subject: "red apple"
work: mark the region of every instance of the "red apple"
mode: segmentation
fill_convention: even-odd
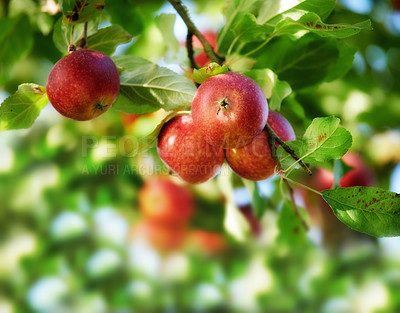
[[[281,114],[274,111],[270,110],[267,122],[268,124],[274,131],[279,138],[284,141],[292,141],[296,140],[296,136],[292,126],[291,125],[287,119],[282,115]],[[277,147],[280,144],[276,143]]]
[[[192,113],[193,121],[195,126],[210,145],[227,149],[241,147],[251,142],[256,136],[260,134],[266,124],[268,116],[268,104],[265,95],[257,83],[250,78],[241,74],[231,72],[227,72],[210,77],[202,83],[196,92],[192,102]]]
[[[120,80],[118,71],[112,60],[106,55],[98,51],[82,49],[70,53],[58,61],[52,69],[48,77],[46,89],[50,102],[59,113],[73,120],[84,121],[92,119],[102,114],[107,111],[118,96],[120,85]]]
[[[160,159],[183,180],[191,184],[202,183],[214,177],[220,170],[224,160],[224,153],[222,149],[211,146],[204,139],[204,134],[198,131],[194,125],[191,115],[183,115],[175,118],[164,125],[158,137],[158,142],[157,149]]]
[[[187,223],[192,215],[194,208],[194,200],[192,194],[185,188],[172,182],[171,179],[159,177],[148,181],[147,181],[140,190],[138,195],[139,209],[143,217],[147,220],[152,220],[160,223],[174,225]]]
[[[268,142],[268,135],[266,131],[262,131],[251,143],[243,147],[225,150],[225,157],[232,170],[238,175],[246,179],[256,181],[265,179],[271,176],[274,172],[276,164],[272,157]],[[280,114],[276,112],[270,111],[271,117],[268,118],[268,123],[274,131],[282,140],[287,141],[295,140],[294,130],[288,121]]]

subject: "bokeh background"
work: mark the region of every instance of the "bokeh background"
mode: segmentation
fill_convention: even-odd
[[[267,209],[259,220],[255,218],[250,203],[250,193],[239,183],[230,185],[230,172],[224,169],[219,177],[199,186],[188,186],[169,174],[158,158],[154,148],[142,154],[134,154],[137,140],[152,131],[166,113],[162,112],[141,116],[127,116],[113,110],[90,122],[74,122],[62,117],[48,104],[31,129],[0,132],[0,312],[233,312],[400,312],[400,240],[396,238],[373,238],[352,231],[338,222],[323,203],[307,192],[297,191],[297,200],[309,213],[310,231],[305,233],[291,209],[280,204],[279,180],[273,178],[258,183]],[[373,22],[374,31],[364,31],[346,41],[359,49],[350,72],[342,79],[300,92],[282,104],[282,111],[300,136],[314,117],[335,114],[353,135],[353,147],[373,176],[375,185],[400,193],[400,1],[340,0],[327,22],[357,22],[369,17]],[[33,39],[29,50],[0,82],[0,101],[15,92],[19,84],[30,81],[45,86],[47,76],[54,63],[63,55],[53,45],[51,29],[58,16],[41,11],[52,1],[12,0],[0,2],[0,16],[4,18],[6,4],[9,16],[26,15],[30,18]],[[143,33],[118,48],[116,54],[133,54],[144,57],[181,73],[185,71],[185,50],[180,51],[183,63],[175,64],[161,33],[154,22],[154,16],[162,12],[174,13],[170,4],[160,1],[129,1],[131,18],[119,22],[129,31]],[[194,21],[202,31],[217,32],[222,23],[223,0],[186,1]],[[167,204],[175,213],[188,206],[192,217],[177,224],[149,221],[143,213],[150,200]],[[178,17],[174,34],[181,43],[185,40],[186,28]],[[299,176],[298,180],[318,188],[319,181]],[[187,194],[191,200],[185,205],[176,194]],[[168,180],[167,187],[157,182]],[[108,25],[106,12],[104,16],[104,26]]]

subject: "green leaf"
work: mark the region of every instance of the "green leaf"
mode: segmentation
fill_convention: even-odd
[[[177,54],[179,46],[179,42],[176,38],[174,34],[174,27],[176,18],[176,14],[167,14],[163,13],[155,17],[155,23],[160,31],[167,46],[169,50],[173,51],[174,54]]]
[[[324,20],[331,14],[334,9],[336,4],[336,0],[307,0],[302,2],[296,6],[285,12],[286,13],[292,12],[295,11],[303,11],[316,13],[322,20]]]
[[[60,17],[57,21],[54,26],[53,35],[53,41],[58,50],[62,52],[62,53],[66,53],[68,50],[70,38],[69,39],[67,34],[68,34],[72,32],[72,23],[69,23],[64,17]],[[74,43],[78,38],[76,37],[72,38]],[[76,33],[74,35],[76,36]]]
[[[259,10],[257,18],[257,23],[262,25],[263,24],[264,24],[275,16],[294,7],[298,4],[298,0],[275,0],[273,1],[263,1],[263,2]]]
[[[352,144],[352,136],[348,131],[339,125],[340,119],[333,116],[328,117],[315,118],[307,129],[303,137],[302,154],[301,152],[302,157],[307,156],[302,160],[305,162],[310,162],[314,160],[321,162],[341,158],[348,150]]]
[[[266,36],[274,31],[274,27],[267,25],[262,25],[258,24],[254,15],[248,13],[241,17],[240,21],[236,24],[232,31],[235,37],[235,41],[239,40],[243,42],[261,41],[265,40]]]
[[[66,15],[74,9],[76,0],[60,0],[59,3],[61,9],[64,15]]]
[[[114,0],[110,1],[107,1],[105,9],[111,18],[111,23],[120,25],[131,34],[135,36],[139,34],[143,31],[146,21],[146,15],[142,10],[144,3],[138,4],[128,0]],[[153,13],[158,8],[153,8],[155,9],[150,11]],[[156,5],[152,1],[151,6]]]
[[[348,131],[339,125],[340,120],[333,116],[328,117],[315,118],[307,129],[302,140],[298,140],[287,143],[304,162],[318,164],[334,159],[340,159],[348,150],[352,144],[352,136]],[[290,156],[282,147],[278,147],[277,152],[283,167],[286,168],[290,166],[294,163]]]
[[[48,102],[46,91],[44,87],[34,84],[23,84],[18,87],[17,92],[5,99],[0,108],[0,131],[15,129],[27,128],[31,127],[33,123]]]
[[[222,66],[218,64],[213,62],[214,63],[210,63],[207,67],[204,67],[200,69],[194,69],[193,74],[193,79],[196,83],[200,84],[204,82],[206,79],[210,77],[221,73],[227,72],[230,70],[224,65]]]
[[[114,53],[117,46],[124,43],[128,43],[131,40],[132,36],[127,32],[119,25],[112,25],[105,28],[100,29],[95,33],[87,38],[87,44],[88,48],[99,51],[110,56]]]
[[[262,3],[258,0],[234,0],[228,2],[224,12],[225,19],[225,23],[218,35],[217,44],[217,51],[223,54],[226,54],[232,41],[234,40],[235,36],[232,31],[236,26],[236,25],[240,24],[244,15],[250,13],[257,11]]]
[[[314,13],[318,16],[323,20],[327,18],[335,8],[336,2],[335,0],[305,0],[300,3],[296,0],[277,0],[273,1],[264,1],[264,2],[259,11],[259,14],[257,18],[257,23],[262,24],[267,23],[272,26],[278,24],[289,16],[295,16],[300,17],[305,14],[309,13]]]
[[[26,55],[32,46],[33,42],[31,29],[28,18],[24,15],[13,18],[4,18],[0,19],[0,82],[3,82],[7,80],[13,67],[20,59]]]
[[[196,88],[190,80],[176,73],[169,69],[162,67],[142,58],[135,56],[118,56],[113,59],[117,66],[122,69],[120,76],[121,83],[120,88],[120,93],[132,102],[132,107],[139,107],[143,105],[148,106],[152,106],[163,109],[168,111],[181,109],[190,107]],[[136,113],[134,109],[128,113]]]
[[[54,26],[53,35],[53,41],[58,50],[62,52],[62,53],[66,53],[70,44],[77,44],[82,37],[84,29],[84,24],[78,24],[70,22],[64,17],[59,18]],[[97,32],[97,28],[98,22],[97,20],[88,22],[88,37]]]
[[[348,226],[358,231],[363,232],[376,237],[400,236],[400,194],[373,187],[348,187],[322,191],[322,195],[324,199],[331,207],[336,216],[344,223]]]
[[[279,234],[277,238],[277,242],[281,244],[285,244],[291,247],[299,247],[299,244],[307,241],[307,238],[305,229],[297,215],[296,215],[292,204],[288,201],[284,201],[279,215],[278,222]]]
[[[113,103],[112,108],[120,112],[126,113],[129,114],[145,114],[154,112],[158,110],[159,110],[159,106],[156,106],[148,104],[140,104],[138,105],[130,100],[121,93],[120,92],[115,102]]]
[[[297,33],[302,30],[310,31],[320,36],[325,37],[344,38],[352,36],[358,33],[362,30],[371,30],[371,21],[367,20],[360,23],[354,25],[344,24],[324,24],[321,19],[317,14],[310,12],[304,14],[299,18],[288,17],[281,21],[276,25],[275,32],[281,35],[292,35]]]
[[[256,81],[263,91],[267,99],[269,99],[268,105],[271,110],[280,110],[280,106],[284,98],[290,95],[292,91],[290,85],[286,82],[280,81],[275,73],[269,69],[255,69],[243,73],[251,78]]]
[[[73,22],[79,23],[83,23],[95,18],[102,13],[105,5],[105,0],[61,0],[60,4],[62,11],[68,21]]]
[[[321,83],[325,80],[331,80],[335,78],[339,75],[343,75],[349,68],[349,64],[351,64],[353,50],[341,49],[345,44],[333,38],[322,38],[314,34],[310,33],[296,40],[292,40],[290,37],[286,36],[279,37],[268,44],[269,45],[253,56],[257,61],[254,68],[269,68],[275,72],[281,80],[287,81],[293,89],[299,89]]]
[[[335,80],[344,76],[352,67],[355,54],[358,48],[349,46],[341,41],[337,41],[336,46],[338,51],[338,55],[336,61],[332,65],[329,70],[324,80],[329,82]]]

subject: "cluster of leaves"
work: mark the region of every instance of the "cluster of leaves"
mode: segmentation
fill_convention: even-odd
[[[329,24],[323,23],[335,7],[335,0],[306,0],[296,5],[283,1],[234,0],[228,2],[224,12],[226,22],[218,34],[217,50],[225,59],[226,68],[215,65],[213,69],[194,71],[194,80],[199,83],[208,77],[229,69],[246,74],[259,84],[269,101],[270,110],[279,110],[283,101],[298,91],[340,78],[350,70],[356,49],[347,45],[342,39],[358,34],[362,30],[372,29],[369,20],[354,24]],[[112,58],[120,70],[121,85],[120,94],[113,108],[121,112],[143,114],[159,110],[174,111],[189,108],[196,88],[191,80],[171,70],[134,55],[125,55]],[[116,23],[124,21],[120,13],[121,1],[109,1],[106,7],[112,25],[104,28],[99,28],[106,2],[101,0],[60,1],[62,15],[54,25],[53,40],[56,47],[65,54],[69,45],[78,43],[83,34],[84,23],[88,23],[87,47],[112,56],[118,45],[129,42],[138,29],[125,29]],[[357,197],[361,202],[348,202],[349,191],[340,189],[323,194],[339,218],[348,225],[356,229],[376,236],[399,235],[400,231],[395,218],[400,211],[398,197],[389,192],[379,191],[375,196],[375,189],[365,188]],[[351,146],[352,141],[351,134],[339,125],[339,119],[332,117],[314,119],[302,139],[289,145],[303,161],[316,166],[341,158]],[[5,100],[0,108],[0,130],[29,128],[46,104],[47,98],[44,87],[33,84],[25,84],[20,86],[17,92]],[[31,45],[29,41],[22,41],[12,34],[19,28],[29,29],[26,18],[16,18],[4,20],[0,40],[0,60],[11,60],[10,64],[21,58]],[[172,35],[176,15],[162,14],[157,19],[157,24],[171,49],[177,50],[178,42]],[[277,153],[285,168],[290,170],[296,165],[280,147]],[[383,203],[388,198],[394,199],[379,211],[374,203]],[[18,54],[12,54],[10,46],[21,46]],[[370,223],[380,225],[371,230]],[[358,214],[350,214],[350,209]],[[389,220],[381,216],[390,216]]]

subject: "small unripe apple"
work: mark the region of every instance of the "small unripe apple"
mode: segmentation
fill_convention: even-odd
[[[272,157],[268,142],[268,133],[264,130],[259,135],[254,138],[252,142],[245,146],[240,148],[229,149],[225,150],[225,157],[232,170],[238,175],[246,179],[256,181],[265,179],[271,176],[274,172],[276,164]],[[270,117],[268,117],[268,124],[283,141],[290,141],[295,140],[295,134],[293,129],[289,122],[280,114],[276,112],[270,111]]]
[[[268,116],[268,104],[265,95],[257,83],[247,76],[237,73],[227,72],[210,77],[201,84],[194,96],[192,103],[192,113],[193,121],[195,126],[209,144],[226,149],[242,147],[251,142],[256,136],[260,134],[266,124]]]
[[[139,209],[143,217],[147,220],[152,220],[160,223],[174,225],[187,223],[192,215],[194,208],[194,200],[192,194],[184,187],[176,184],[167,178],[158,177],[147,181],[139,191],[138,197]]]
[[[191,184],[202,183],[214,177],[220,170],[224,160],[224,153],[223,149],[212,146],[204,140],[204,135],[195,128],[191,115],[185,115],[176,117],[164,125],[158,137],[157,151],[160,158],[165,164],[183,180]]]
[[[97,51],[85,49],[81,49],[70,53],[58,61],[52,69],[48,77],[46,89],[50,102],[57,111],[64,116],[74,120],[81,121],[91,120],[107,111],[116,99],[118,95],[120,87],[120,80],[118,71],[112,60],[106,55]]]

